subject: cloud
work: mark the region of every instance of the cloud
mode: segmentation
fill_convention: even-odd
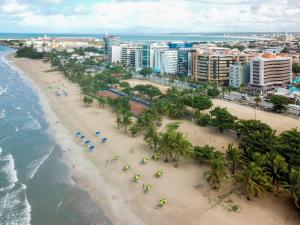
[[[78,31],[82,30],[97,31],[112,30],[110,31],[161,32],[212,32],[219,31],[223,32],[230,31],[295,31],[300,23],[300,5],[299,1],[293,0],[204,0],[127,0],[87,1],[83,0],[71,1],[53,0],[9,0],[2,3],[0,7],[0,14],[9,14],[6,19],[17,27],[25,27],[32,30],[36,29],[55,32],[58,31]]]

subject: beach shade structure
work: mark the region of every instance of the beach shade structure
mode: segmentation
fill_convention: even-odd
[[[138,181],[139,181],[141,176],[139,175],[141,174],[135,174],[132,179],[134,181],[132,182],[138,183]]]
[[[160,154],[156,152],[152,155],[152,158],[153,160],[158,161],[160,158]]]
[[[76,131],[75,134],[77,136],[78,136],[82,133],[80,131]]]
[[[64,96],[68,96],[68,93],[66,92],[64,92]]]
[[[127,172],[130,168],[130,165],[126,165],[123,167],[123,171]]]
[[[89,149],[91,152],[94,151],[95,147],[96,146],[92,145],[88,147],[90,148]]]
[[[96,131],[95,134],[97,137],[102,133],[100,131]]]
[[[162,170],[158,170],[155,175],[157,178],[162,177],[160,176],[164,175],[164,171]]]
[[[150,193],[148,192],[152,189],[152,185],[150,184],[143,184],[143,190],[145,194]]]
[[[79,139],[84,139],[86,137],[83,135],[79,137],[81,138]]]
[[[167,200],[164,198],[162,199],[160,199],[158,206],[162,208],[163,207],[167,204]]]
[[[146,157],[144,157],[140,162],[140,164],[145,165],[143,164],[147,164],[146,163],[149,159]]]
[[[104,137],[103,139],[102,137],[102,143],[106,143],[108,139],[109,138]]]

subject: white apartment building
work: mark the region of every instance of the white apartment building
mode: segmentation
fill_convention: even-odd
[[[134,68],[137,70],[139,67],[140,69],[140,52],[143,46],[131,44],[124,44],[122,45],[121,46],[121,62],[124,66]]]
[[[176,50],[155,50],[154,55],[154,69],[155,71],[159,71],[161,73],[166,73],[175,74],[177,73],[178,57],[178,51]]]
[[[265,54],[260,58],[256,58],[251,62],[250,71],[250,85],[253,90],[264,91],[270,91],[280,87],[284,87],[288,83],[292,81],[292,59],[289,57],[282,57],[271,54]]]
[[[113,45],[112,47],[111,45],[111,49],[110,62],[113,63],[120,63],[121,61],[121,46],[119,45]]]

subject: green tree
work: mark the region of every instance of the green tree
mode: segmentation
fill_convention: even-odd
[[[174,123],[167,125],[167,129],[166,132],[160,134],[160,138],[159,145],[157,151],[160,154],[165,156],[165,161],[167,162],[170,160],[174,160],[178,161],[181,156],[188,157],[190,156],[191,152],[192,145],[182,133],[177,131],[178,127],[178,124]]]
[[[294,199],[294,201],[297,207],[300,208],[300,168],[292,168],[289,173],[288,179],[283,185],[284,189],[290,194],[291,194]]]
[[[296,129],[290,129],[292,130],[285,131],[283,132],[279,135],[277,149],[279,153],[283,156],[291,167],[300,167],[300,132]]]
[[[90,106],[93,102],[93,98],[91,96],[85,95],[84,94],[83,101],[84,102],[86,106]]]
[[[205,96],[198,95],[194,96],[195,95],[190,95],[186,97],[185,100],[184,99],[186,105],[193,108],[199,115],[200,111],[205,110],[211,108],[213,104],[212,103],[211,99]]]
[[[212,117],[210,123],[211,125],[219,128],[221,134],[226,129],[230,129],[234,127],[234,122],[237,118],[229,113],[226,108],[215,107],[211,112],[210,110],[210,113]]]
[[[201,164],[205,162],[206,163],[207,163],[212,159],[215,152],[216,151],[214,147],[207,145],[206,145],[202,147],[198,146],[195,146],[194,148],[193,155],[193,159],[198,160]]]
[[[145,77],[151,74],[152,74],[152,69],[148,67],[147,68],[143,68],[140,72],[140,74],[144,76]]]
[[[209,162],[210,164],[210,170],[204,172],[204,176],[209,184],[210,184],[212,188],[217,189],[221,186],[220,185],[221,181],[225,178],[227,178],[226,167],[226,161],[223,155],[221,154],[216,154],[218,155],[213,154],[213,156],[210,160]]]
[[[128,126],[132,125],[133,122],[132,119],[131,113],[128,112],[124,114],[121,121],[121,127],[124,127],[125,131],[126,134],[127,132],[127,130]]]
[[[217,87],[212,87],[214,88],[208,88],[207,91],[207,95],[211,97],[216,97],[220,95],[220,92]]]
[[[270,100],[270,101],[273,105],[273,111],[278,112],[286,111],[287,109],[287,107],[289,103],[289,98],[288,98],[284,96],[277,95],[273,95]]]
[[[242,182],[244,185],[247,196],[247,199],[250,200],[254,197],[256,197],[270,187],[269,182],[270,178],[264,173],[263,168],[259,166],[254,162],[250,162],[243,166],[243,167],[242,171],[238,173],[235,177],[237,181]]]
[[[101,106],[99,107],[103,107],[104,108],[106,103],[106,99],[104,97],[100,96],[98,97],[97,98],[98,104]]]
[[[265,170],[267,174],[267,175],[271,177],[271,183],[272,185],[276,185],[277,190],[279,190],[279,184],[281,180],[283,180],[284,177],[288,170],[287,168],[288,166],[284,158],[276,152],[275,151],[271,151],[266,154],[266,163]]]
[[[157,128],[154,126],[150,126],[146,131],[144,138],[144,141],[152,148],[154,147],[155,152],[157,149],[157,145],[159,144],[160,138],[158,131],[157,133]]]
[[[293,73],[300,73],[300,65],[297,63],[293,63],[292,65],[292,69]]]
[[[239,138],[241,136],[246,136],[255,132],[264,132],[264,131],[268,132],[272,131],[272,128],[268,125],[258,120],[238,120],[235,124],[235,130],[237,133]]]
[[[232,143],[229,143],[227,148],[226,153],[227,160],[231,163],[231,173],[234,174],[235,174],[236,166],[240,163],[242,158],[242,154],[239,148],[235,147],[234,147]]]

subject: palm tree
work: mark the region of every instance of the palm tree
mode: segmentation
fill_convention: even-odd
[[[240,173],[235,176],[236,180],[243,183],[245,187],[247,196],[247,199],[251,201],[252,197],[256,197],[261,193],[265,191],[270,185],[269,184],[270,177],[264,173],[263,168],[259,166],[254,162],[247,163],[249,164],[244,165],[243,169]]]
[[[231,173],[234,174],[235,174],[235,170],[237,165],[240,161],[242,156],[242,154],[239,148],[235,147],[234,147],[232,143],[229,143],[226,152],[226,156],[229,162],[230,160],[231,164]]]
[[[219,154],[215,154],[211,160],[210,159],[210,163],[211,167],[209,171],[204,172],[204,176],[209,184],[215,189],[218,189],[220,186],[221,181],[225,178],[227,178],[226,167],[225,161],[224,157]]]
[[[293,196],[295,203],[298,208],[300,208],[300,169],[292,168],[289,173],[288,180],[287,182],[284,182],[283,186],[285,190]]]
[[[100,107],[104,107],[106,103],[106,101],[104,97],[100,96],[97,98],[98,104],[99,102]]]
[[[131,125],[133,121],[132,122],[131,114],[127,113],[126,112],[123,116],[121,123],[121,127],[124,127],[125,131],[125,133],[127,133],[127,129],[129,125],[130,126]]]
[[[155,126],[150,126],[152,127],[149,127],[146,131],[144,138],[145,142],[152,148],[153,146],[155,151],[156,151],[158,143],[159,143],[160,137]]]
[[[266,173],[270,176],[272,181],[271,182],[272,185],[276,185],[277,190],[279,190],[279,184],[280,180],[282,180],[284,176],[288,171],[288,166],[284,158],[276,152],[272,151],[266,154],[266,165],[265,169]]]
[[[259,103],[263,100],[259,97],[261,96],[256,96],[254,100],[255,100],[256,107],[255,110],[255,121],[256,119],[256,115],[257,109],[259,105]]]

